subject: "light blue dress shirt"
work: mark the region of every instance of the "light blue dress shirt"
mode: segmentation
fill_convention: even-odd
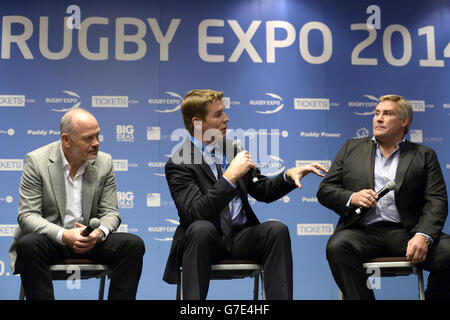
[[[224,154],[222,148],[219,147],[217,142],[214,142],[207,145],[201,143],[191,136],[190,138],[194,145],[202,151],[202,154],[205,161],[209,166],[217,180],[218,178],[218,173],[216,165],[217,159],[222,165],[222,172],[225,172],[229,164],[227,162]],[[245,215],[241,213],[243,204],[241,199],[236,195],[229,204],[229,209],[232,221],[233,226],[237,226],[242,225],[246,223],[247,219]],[[237,188],[237,185],[232,183],[224,177],[224,179],[228,181],[233,188]]]
[[[397,149],[387,158],[385,158],[374,136],[372,139],[376,145],[375,156],[374,181],[374,190],[377,191],[381,189],[390,181],[394,181],[400,156],[400,146],[404,143],[404,139],[397,144]],[[369,209],[360,219],[360,223],[364,225],[369,225],[377,222],[386,221],[397,223],[401,223],[401,219],[395,204],[395,195],[394,190],[392,190],[379,200],[374,208]]]

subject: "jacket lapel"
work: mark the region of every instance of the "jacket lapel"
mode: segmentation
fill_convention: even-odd
[[[200,149],[195,146],[189,139],[186,139],[186,141],[183,147],[184,148],[186,147],[191,149],[191,164],[195,164],[200,166],[201,169],[205,174],[213,183],[217,180],[212,171],[210,167],[206,162],[203,157],[203,155]]]
[[[361,155],[361,161],[366,164],[366,174],[367,180],[369,184],[370,189],[374,189],[374,173],[375,153],[376,147],[374,142],[370,139],[369,139],[364,149]]]
[[[49,164],[48,169],[54,196],[56,201],[60,216],[62,221],[64,221],[65,212],[66,208],[66,194],[64,176],[64,171],[61,152],[60,148],[60,142],[56,144],[55,143],[55,147],[49,156]]]
[[[85,223],[89,223],[90,214],[92,206],[94,196],[97,177],[97,168],[94,166],[95,160],[93,161],[89,161],[87,167],[86,165],[85,171],[83,175],[82,194],[82,213]]]
[[[404,180],[405,175],[413,158],[415,154],[415,148],[413,148],[411,144],[407,141],[405,141],[405,145],[403,147],[400,151],[400,156],[399,160],[395,177],[396,187],[396,193],[399,190]]]

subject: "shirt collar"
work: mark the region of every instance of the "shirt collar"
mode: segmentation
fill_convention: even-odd
[[[60,149],[62,161],[63,163],[63,167],[66,174],[70,173],[70,171],[71,167],[66,158],[62,148],[62,144],[60,144]],[[85,159],[78,170],[76,175],[81,175],[83,174],[88,163]]]
[[[214,150],[216,154],[218,154],[220,149],[217,141],[211,142],[213,143],[207,144],[203,143],[194,138],[193,136],[189,134],[189,137],[191,141],[197,148],[201,150],[203,154],[204,154],[210,155]]]
[[[397,148],[400,149],[402,147],[406,140],[404,136],[403,139],[398,142],[397,144]],[[371,140],[375,143],[378,148],[379,144],[374,135]]]

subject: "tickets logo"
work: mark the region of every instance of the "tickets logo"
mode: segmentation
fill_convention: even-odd
[[[128,163],[128,159],[113,159],[113,165],[114,171],[128,171],[128,168],[131,167],[138,167],[138,164]]]
[[[18,226],[17,224],[13,225],[9,224],[0,224],[0,237],[13,237],[14,235],[14,231]]]
[[[315,162],[316,163],[320,164],[322,166],[328,171],[331,166],[331,161],[329,160],[296,160],[296,167],[308,165]]]
[[[294,109],[297,110],[330,110],[330,100],[326,98],[294,98]]]
[[[0,171],[22,171],[24,166],[24,162],[23,159],[0,159]]]
[[[26,103],[25,95],[0,95],[0,107],[25,107],[25,101]]]
[[[333,234],[334,230],[333,224],[297,224],[297,235],[300,236],[314,236],[329,235]]]
[[[97,108],[128,108],[129,104],[129,97],[127,96],[92,96],[92,107]]]

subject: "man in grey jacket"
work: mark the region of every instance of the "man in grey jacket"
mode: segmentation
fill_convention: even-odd
[[[49,144],[27,154],[19,191],[18,227],[10,250],[11,267],[14,273],[20,273],[25,293],[26,299],[54,299],[54,295],[49,266],[59,260],[71,258],[88,258],[100,263],[109,265],[112,270],[112,274],[108,299],[135,299],[142,268],[142,260],[145,249],[143,241],[135,235],[124,233],[115,233],[121,221],[118,209],[115,178],[111,155],[99,151],[99,137],[100,129],[97,121],[93,115],[84,109],[78,108],[66,113],[62,118],[60,126],[61,133],[60,140]],[[85,237],[81,233],[92,218],[98,218],[101,225]]]

